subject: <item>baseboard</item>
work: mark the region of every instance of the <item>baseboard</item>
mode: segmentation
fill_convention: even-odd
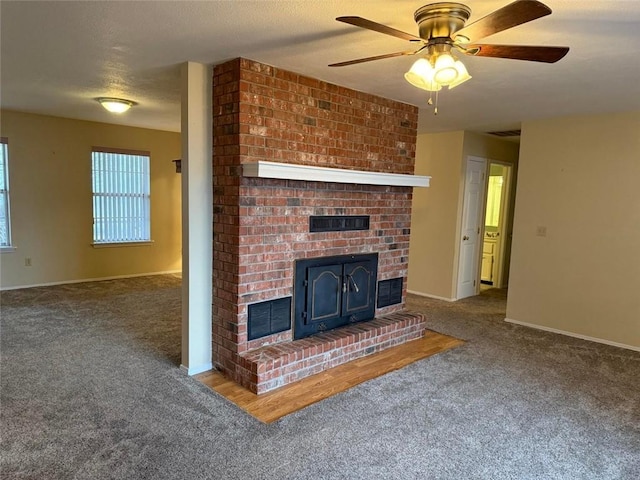
[[[213,365],[211,362],[205,364],[194,367],[187,367],[181,364],[180,369],[190,376],[196,375],[213,369]]]
[[[449,302],[454,302],[458,299],[452,298],[447,298],[429,294],[424,293],[411,290],[407,290],[407,293],[413,294],[419,296],[429,298],[446,301]]]
[[[507,318],[505,318],[505,322],[511,323],[535,329],[549,332],[563,335],[593,342],[640,352],[640,347],[629,345],[589,336],[579,334],[558,329],[538,325]]]
[[[171,271],[166,271],[145,273],[113,276],[92,278],[81,279],[35,284],[23,285],[19,286],[1,287],[0,291],[49,286],[80,283],[93,282],[137,277],[150,276],[173,274],[181,274],[183,270],[173,270]]]

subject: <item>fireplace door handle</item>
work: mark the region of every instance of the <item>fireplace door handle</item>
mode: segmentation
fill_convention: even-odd
[[[359,292],[359,288],[356,283],[352,276],[351,275],[347,275],[348,280],[352,283],[354,291],[357,293]]]

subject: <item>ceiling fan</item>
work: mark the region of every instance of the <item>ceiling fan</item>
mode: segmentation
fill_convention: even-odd
[[[539,1],[533,0],[517,0],[472,23],[464,26],[471,13],[470,8],[460,3],[444,2],[429,4],[418,9],[414,14],[414,18],[419,28],[419,37],[357,16],[346,16],[335,18],[338,21],[410,41],[418,46],[417,49],[374,56],[330,64],[329,67],[339,67],[406,55],[423,55],[405,75],[407,81],[417,87],[429,91],[436,92],[444,86],[452,88],[471,78],[463,64],[452,55],[452,50],[471,56],[505,58],[550,63],[555,63],[567,54],[570,48],[554,46],[502,45],[474,43],[479,40],[505,30],[551,14],[551,9]]]

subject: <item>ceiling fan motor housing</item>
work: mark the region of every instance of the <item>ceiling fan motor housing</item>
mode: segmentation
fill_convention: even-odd
[[[440,2],[426,5],[415,11],[414,18],[419,27],[419,35],[423,40],[428,41],[435,38],[452,38],[456,31],[460,30],[468,19],[471,13],[471,9],[465,5],[459,3],[447,2]]]

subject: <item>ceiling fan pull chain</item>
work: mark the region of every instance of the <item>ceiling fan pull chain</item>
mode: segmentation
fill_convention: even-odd
[[[426,103],[430,106],[434,105],[433,96],[433,91],[429,91],[429,97]],[[434,115],[437,115],[438,95],[438,91],[436,90],[435,94],[435,98]]]

